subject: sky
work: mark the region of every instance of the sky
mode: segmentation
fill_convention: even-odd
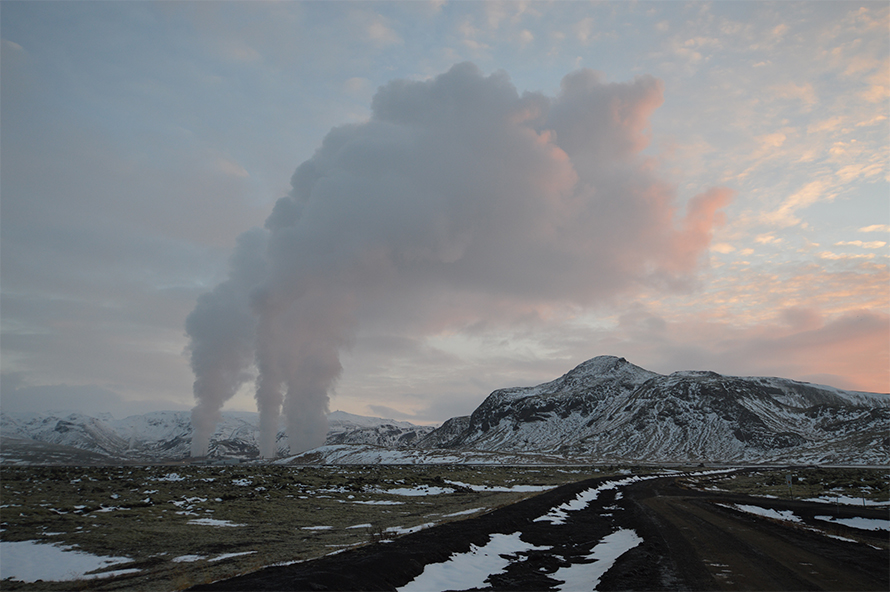
[[[209,422],[217,411],[282,407],[292,433],[311,428],[295,418],[326,408],[429,424],[469,413],[494,389],[547,382],[596,355],[615,355],[655,372],[702,369],[743,376],[778,376],[870,392],[890,392],[890,119],[890,9],[885,2],[3,2],[0,6],[0,410],[11,411],[68,410],[124,416],[153,410],[207,408]]]

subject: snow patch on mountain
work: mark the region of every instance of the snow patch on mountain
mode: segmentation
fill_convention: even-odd
[[[724,376],[711,371],[683,371],[661,376],[615,356],[600,356],[584,362],[557,379],[536,386],[499,389],[487,396],[471,415],[452,418],[437,428],[388,419],[360,416],[338,411],[331,413],[325,446],[290,457],[283,428],[278,433],[278,455],[284,463],[401,464],[428,463],[649,462],[678,463],[701,462],[890,465],[890,395],[850,391],[780,378]],[[0,414],[0,433],[3,437],[0,459],[8,463],[29,463],[31,457],[58,464],[107,462],[180,460],[189,457],[192,430],[190,412],[155,412],[117,420],[107,414],[95,418],[79,414]],[[209,445],[209,458],[258,459],[258,414],[247,412],[224,412]]]
[[[556,380],[533,387],[495,390],[469,417],[459,434],[447,423],[420,442],[420,446],[479,451],[534,452],[604,461],[655,462],[782,462],[864,464],[887,464],[890,445],[890,395],[855,392],[779,378],[723,376],[711,371],[682,371],[666,376],[651,372],[614,356],[601,356],[583,363]]]
[[[190,412],[163,411],[131,416],[119,420],[106,413],[97,418],[79,414],[30,413],[14,414],[0,412],[0,432],[5,442],[0,458],[4,462],[26,462],[27,451],[39,453],[52,444],[55,462],[64,462],[64,453],[67,449],[72,463],[84,462],[92,464],[102,459],[111,462],[140,460],[149,461],[178,460],[189,457],[192,432]],[[402,421],[362,416],[336,411],[330,414],[330,429],[327,443],[366,444],[396,448],[410,445],[433,430],[436,426],[418,426]],[[232,457],[249,459],[258,457],[258,414],[254,412],[224,412],[211,439],[208,458]],[[287,441],[282,423],[278,436],[279,456],[288,454]],[[89,457],[78,452],[90,453],[98,456]]]

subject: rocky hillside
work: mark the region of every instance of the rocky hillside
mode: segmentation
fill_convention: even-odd
[[[435,426],[419,426],[406,422],[355,415],[340,411],[335,411],[328,416],[329,428],[325,443],[327,445],[347,444],[354,445],[369,445],[390,448],[403,448],[412,446],[435,429]]]
[[[619,357],[603,356],[586,361],[558,379],[533,387],[510,388],[493,391],[471,415],[452,418],[437,429],[398,421],[332,412],[325,446],[290,458],[283,431],[279,433],[279,457],[289,463],[361,463],[548,462],[693,462],[890,465],[890,395],[847,391],[779,378],[743,378],[696,371],[663,375],[640,368]],[[188,458],[192,431],[189,412],[157,412],[116,420],[109,416],[36,414],[18,415],[0,414],[0,461],[7,463],[51,462],[58,464],[179,460]],[[258,418],[256,413],[225,413],[210,443],[210,458],[257,459]]]
[[[528,388],[514,388],[495,391],[466,419],[454,419],[467,425],[455,435],[454,426],[447,423],[420,442],[420,446],[465,450],[549,453],[593,461],[610,460],[653,462],[747,462],[887,464],[890,429],[890,395],[854,392],[778,378],[747,378],[723,376],[712,372],[679,372],[666,376],[651,372],[616,357],[604,356],[588,360],[555,381]]]
[[[118,420],[107,414],[97,417],[74,413],[61,414],[47,413],[0,414],[0,433],[4,441],[0,451],[0,461],[7,463],[98,464],[105,462],[157,462],[186,459],[189,455],[192,430],[190,412],[168,412],[137,415]],[[335,411],[329,415],[329,430],[325,445],[341,444],[364,445],[396,449],[412,445],[433,430],[434,426],[420,426],[388,419],[361,416]],[[242,459],[250,459],[259,457],[258,438],[258,414],[247,412],[225,412],[211,439],[208,458],[236,457]],[[287,441],[283,427],[278,436],[280,456],[288,454]]]

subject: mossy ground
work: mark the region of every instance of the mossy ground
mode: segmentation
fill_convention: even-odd
[[[712,489],[759,496],[769,496],[785,499],[808,499],[821,498],[828,500],[843,498],[849,500],[864,500],[868,502],[890,502],[890,470],[870,468],[797,467],[799,468],[766,469],[735,475],[720,474],[692,477],[688,479],[689,484],[697,488]],[[791,487],[789,488],[787,478],[791,475]]]
[[[627,471],[619,467],[534,467],[458,465],[302,467],[266,465],[210,466],[178,465],[109,467],[5,467],[0,470],[0,536],[3,541],[34,541],[63,545],[97,555],[131,558],[133,562],[115,565],[106,569],[139,569],[137,573],[108,578],[75,581],[26,583],[3,580],[3,590],[176,590],[253,571],[272,564],[313,559],[336,551],[393,537],[408,530],[471,517],[535,494],[527,491],[480,491],[480,487],[553,486]],[[795,499],[836,496],[886,502],[890,496],[888,470],[823,468],[765,469],[733,476],[718,474],[686,478],[691,487],[788,498],[786,475],[792,475]],[[425,490],[435,495],[409,495]],[[634,472],[643,473],[650,469],[634,468]],[[456,484],[469,484],[475,491]]]
[[[470,517],[535,494],[521,491],[473,491],[453,483],[504,488],[522,485],[552,486],[610,474],[609,468],[581,467],[428,466],[388,466],[300,467],[265,465],[218,467],[181,465],[134,467],[13,467],[0,469],[0,518],[3,541],[34,541],[64,545],[96,555],[133,558],[131,563],[113,565],[109,570],[138,568],[140,572],[111,578],[61,582],[23,583],[3,580],[3,590],[24,589],[67,590],[80,587],[96,590],[172,590],[245,573],[271,564],[312,559],[345,548],[396,536],[407,529]],[[441,491],[434,495],[397,495],[386,491],[397,489],[419,491]],[[220,555],[237,553],[244,554],[217,560]],[[182,561],[182,556],[199,556],[198,560]]]

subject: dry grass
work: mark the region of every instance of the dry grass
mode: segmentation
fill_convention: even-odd
[[[796,499],[824,498],[829,499],[843,498],[876,502],[890,502],[890,469],[858,468],[835,468],[801,467],[784,469],[768,469],[737,475],[712,475],[690,478],[686,480],[692,486],[703,489],[712,488],[730,492],[787,499],[792,497]],[[787,478],[791,475],[791,489],[787,484]]]
[[[478,491],[480,487],[554,486],[612,472],[594,467],[394,466],[303,467],[259,465],[224,467],[180,465],[139,467],[12,467],[0,469],[0,521],[2,541],[33,541],[69,545],[94,555],[132,557],[132,563],[114,565],[108,570],[138,568],[140,572],[111,578],[29,584],[4,580],[3,589],[72,590],[80,587],[95,590],[177,590],[252,571],[272,564],[308,560],[342,549],[391,538],[412,528],[466,518],[522,499],[534,493],[518,491]],[[435,495],[396,495],[393,489],[422,490],[442,491]],[[200,556],[196,561],[173,561],[185,555]],[[223,554],[246,554],[215,560]],[[476,492],[453,483],[468,483]]]

